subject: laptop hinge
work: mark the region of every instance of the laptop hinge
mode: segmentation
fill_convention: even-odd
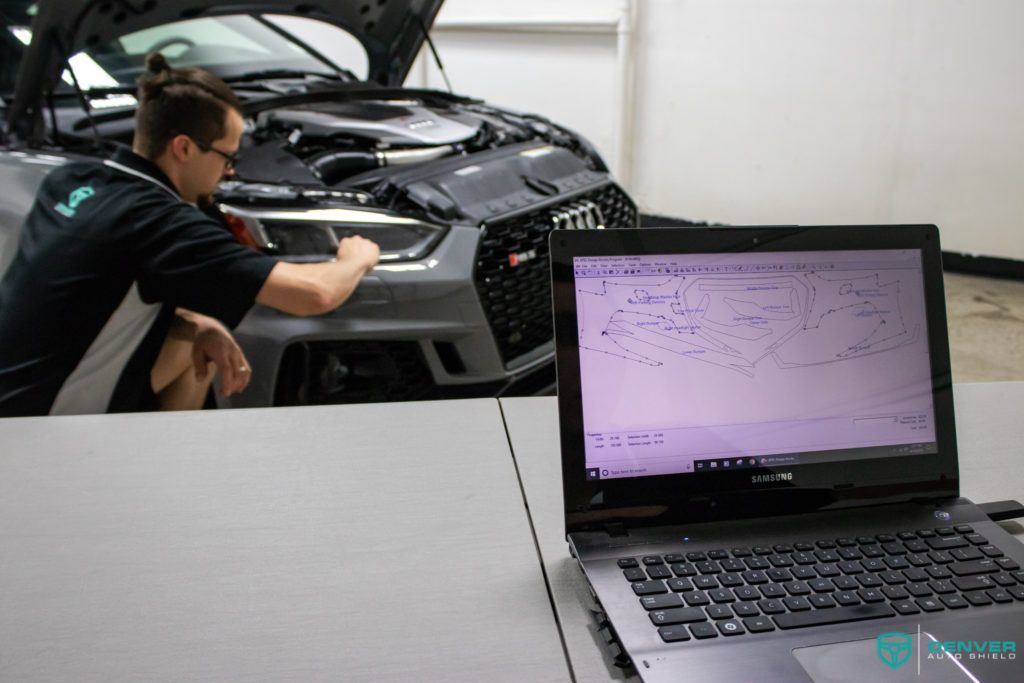
[[[620,522],[609,522],[604,525],[605,532],[611,537],[620,537],[628,535],[628,531],[624,523]]]

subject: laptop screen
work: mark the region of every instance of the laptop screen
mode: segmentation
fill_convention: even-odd
[[[576,299],[586,480],[599,480],[857,460],[937,453],[921,251],[914,249],[591,256],[571,258]]]

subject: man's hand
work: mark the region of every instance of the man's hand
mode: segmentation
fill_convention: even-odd
[[[379,261],[380,250],[377,244],[363,237],[357,235],[344,238],[340,240],[336,255],[339,261],[348,261],[354,264],[362,266],[363,272],[370,271]]]
[[[190,312],[188,320],[196,325],[196,333],[193,341],[192,358],[197,380],[205,381],[211,362],[220,374],[220,395],[226,397],[243,391],[249,384],[251,377],[251,369],[245,356],[228,329],[215,319]]]

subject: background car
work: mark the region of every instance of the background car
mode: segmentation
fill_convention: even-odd
[[[47,171],[69,160],[107,156],[114,145],[131,143],[135,103],[134,84],[150,51],[161,50],[173,67],[202,66],[229,82],[244,103],[246,129],[234,180],[222,184],[217,200],[226,226],[244,244],[295,262],[331,259],[342,236],[359,233],[381,245],[381,261],[340,310],[313,318],[297,318],[257,305],[235,331],[255,371],[247,392],[221,401],[222,406],[266,406],[543,393],[553,390],[553,355],[547,237],[552,228],[597,229],[638,225],[637,205],[612,179],[601,157],[583,137],[538,115],[515,112],[452,93],[400,87],[442,3],[438,1],[319,2],[316,6],[269,2],[216,2],[204,8],[181,2],[76,2],[0,2],[5,29],[0,44],[0,85],[7,128],[0,153],[0,267],[12,259],[19,228]],[[321,24],[319,35],[358,41],[365,51],[369,77],[362,81],[294,32],[290,14]]]

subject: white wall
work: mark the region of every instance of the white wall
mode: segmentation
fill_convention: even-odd
[[[541,113],[583,132],[599,147],[647,212],[736,224],[784,223],[935,222],[941,227],[945,249],[1024,260],[1024,43],[1019,34],[1024,21],[1024,2],[1017,0],[564,0],[557,1],[447,0],[433,34],[455,91],[484,97],[495,103]],[[444,87],[431,59],[416,66],[407,83]],[[629,58],[635,59],[635,83],[630,86]],[[632,26],[624,8],[635,6]]]

